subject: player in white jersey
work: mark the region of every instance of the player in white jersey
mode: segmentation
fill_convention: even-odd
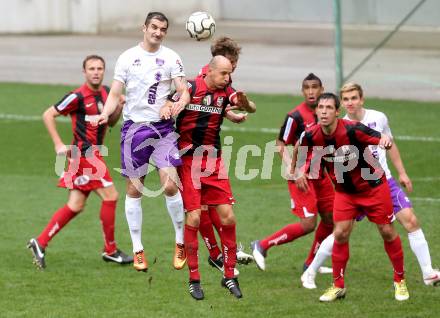
[[[372,153],[379,161],[385,173],[390,188],[393,204],[393,208],[395,216],[408,233],[408,237],[410,246],[418,261],[422,272],[424,283],[427,285],[436,285],[440,284],[440,273],[438,269],[433,269],[428,244],[418,222],[410,201],[401,187],[392,176],[388,167],[386,154],[385,150],[374,146],[370,146]],[[340,93],[341,97],[341,101],[346,110],[347,115],[343,118],[351,120],[359,121],[365,125],[382,133],[392,137],[391,131],[386,115],[381,112],[364,108],[364,100],[362,87],[354,83],[347,83],[341,89]],[[307,271],[302,275],[301,279],[305,288],[316,288],[315,281],[316,272],[319,267],[331,253],[333,246],[334,239],[333,234],[323,241],[316,255],[314,260]],[[406,188],[408,192],[412,192],[412,183],[406,172],[398,149],[394,142],[392,149],[388,150],[390,158],[399,175],[399,183]]]
[[[121,157],[122,175],[126,177],[126,188],[125,211],[133,246],[134,260],[134,268],[139,271],[147,271],[148,265],[141,239],[142,225],[142,211],[141,202],[142,194],[153,196],[158,194],[150,192],[143,185],[151,158],[158,170],[162,189],[165,195],[166,205],[174,225],[176,237],[176,243],[173,264],[176,269],[181,269],[186,263],[186,254],[183,243],[183,227],[184,215],[182,199],[176,183],[178,179],[175,167],[182,164],[177,147],[173,119],[161,120],[160,110],[171,90],[171,84],[174,84],[176,90],[181,96],[178,102],[173,103],[172,114],[177,115],[190,100],[182,62],[177,53],[161,44],[168,31],[168,20],[164,14],[159,12],[149,12],[143,26],[143,41],[136,46],[127,50],[118,58],[115,69],[114,80],[103,112],[97,121],[98,124],[105,124],[112,113],[125,86],[126,96],[126,104],[123,111],[124,122],[121,131]]]

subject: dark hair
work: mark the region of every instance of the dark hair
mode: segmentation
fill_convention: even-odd
[[[314,80],[318,81],[320,86],[322,87],[322,82],[320,78],[313,73],[309,73],[303,80],[303,84],[305,81],[309,81]]]
[[[235,58],[237,61],[241,52],[241,48],[236,41],[228,37],[220,37],[213,42],[211,46],[211,52],[213,57],[219,55],[221,55],[227,57],[229,56]]]
[[[83,61],[83,67],[84,71],[86,69],[86,65],[89,60],[99,60],[103,63],[104,67],[105,70],[105,61],[101,56],[94,54],[92,55],[90,55],[86,56],[84,60]]]
[[[156,19],[160,21],[168,23],[167,24],[167,29],[169,24],[168,18],[162,13],[160,12],[149,12],[145,20],[144,24],[148,27],[148,26],[152,19]]]
[[[319,105],[319,103],[321,100],[325,100],[330,99],[334,100],[336,110],[338,110],[340,107],[340,102],[338,97],[334,94],[330,92],[325,92],[319,96],[316,104]]]

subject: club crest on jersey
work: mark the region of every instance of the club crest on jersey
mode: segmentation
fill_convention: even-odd
[[[141,61],[138,57],[137,59],[135,59],[132,65],[133,66],[141,66]]]
[[[224,97],[222,96],[218,97],[217,100],[216,104],[219,108],[220,107],[222,106],[224,101]]]
[[[204,105],[211,105],[212,99],[212,95],[207,95],[203,98],[202,103]]]
[[[368,123],[367,126],[370,128],[374,129],[376,126],[376,122],[370,122],[372,123]]]
[[[155,80],[158,82],[161,80],[162,76],[161,72],[157,72],[155,75]]]
[[[98,101],[97,105],[99,113],[101,113],[103,109],[104,106],[102,102],[100,101]]]
[[[163,66],[165,62],[163,59],[157,58],[156,59],[156,65],[161,66]]]

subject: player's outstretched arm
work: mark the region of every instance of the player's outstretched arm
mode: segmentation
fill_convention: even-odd
[[[180,97],[178,101],[173,103],[171,110],[171,115],[173,116],[177,116],[184,108],[190,101],[190,95],[188,91],[188,86],[186,78],[182,76],[180,76],[173,79],[174,87],[175,85],[176,92]]]
[[[118,106],[121,97],[123,92],[124,84],[121,82],[117,80],[113,80],[111,88],[105,104],[104,107],[103,112],[98,116],[97,120],[92,122],[92,125],[100,125],[107,124],[109,119],[109,116],[115,111]]]
[[[381,137],[378,144],[381,148],[386,149],[388,149],[387,150],[391,148],[393,144],[392,138],[390,136],[383,134],[381,134]]]
[[[247,111],[248,113],[252,113],[256,112],[256,106],[254,102],[249,100],[244,92],[238,91],[237,92],[235,98],[234,104],[236,105],[238,110]]]
[[[394,142],[393,146],[389,149],[387,153],[397,171],[399,175],[399,180],[400,184],[404,186],[407,190],[408,192],[412,192],[413,188],[412,183],[406,172],[401,156],[396,144]]]
[[[54,106],[50,106],[43,114],[43,120],[47,130],[54,144],[55,152],[58,154],[66,154],[68,150],[67,146],[64,144],[57,130],[56,125],[56,119],[54,119],[60,115],[60,114],[55,108]]]
[[[125,95],[121,95],[119,102],[115,110],[108,118],[108,125],[112,127],[115,126],[119,119],[121,115],[123,108],[123,107],[125,104]]]
[[[228,111],[227,109],[225,117],[232,122],[238,124],[243,122],[246,121],[247,117],[247,113],[237,113],[239,114],[232,112],[234,111]]]
[[[164,106],[160,109],[159,114],[160,118],[166,120],[170,119],[172,115],[171,116],[171,111],[173,104],[173,102],[169,100],[167,100]]]

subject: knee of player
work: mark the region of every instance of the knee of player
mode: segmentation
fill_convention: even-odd
[[[106,201],[117,201],[119,198],[119,194],[116,190],[112,192],[108,197],[107,199],[106,197]]]
[[[173,196],[177,193],[178,189],[176,185],[173,183],[167,183],[164,188],[164,194],[167,196]]]
[[[70,210],[75,213],[79,213],[83,211],[85,206],[85,202],[70,202],[67,204]]]
[[[344,243],[348,241],[350,233],[348,230],[343,229],[339,229],[335,228],[334,233],[334,237],[336,241],[340,243]]]
[[[236,219],[234,214],[233,213],[229,213],[231,214],[225,216],[221,216],[221,222],[223,225],[227,225],[236,224]]]
[[[316,217],[308,217],[310,218],[305,218],[301,219],[301,225],[305,233],[309,233],[314,231],[316,227],[317,221],[316,222]]]
[[[378,225],[378,228],[380,233],[382,237],[385,241],[390,241],[392,240],[398,235],[393,225],[391,224],[381,224],[383,225]]]
[[[200,210],[194,210],[192,211],[186,212],[186,224],[192,226],[192,227],[196,227],[198,228],[200,224]]]
[[[406,230],[408,232],[412,232],[419,229],[420,227],[416,216],[412,210],[413,209],[404,209],[402,210],[395,215],[398,220]]]

